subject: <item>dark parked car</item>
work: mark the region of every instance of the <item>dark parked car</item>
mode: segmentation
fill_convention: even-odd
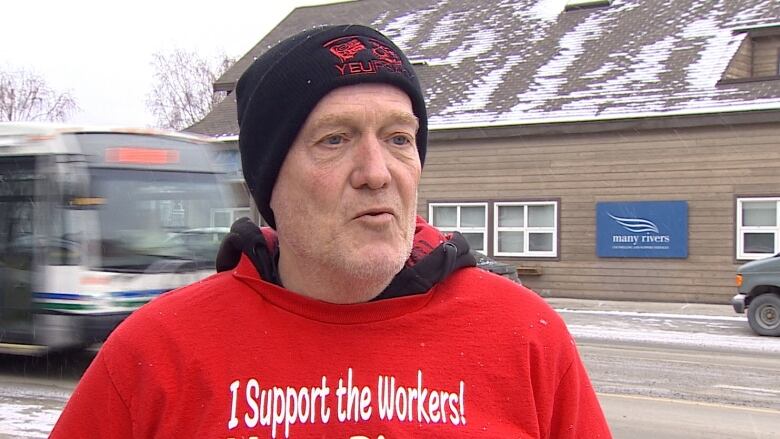
[[[746,263],[737,269],[736,281],[738,292],[732,299],[731,303],[737,313],[743,313],[747,310],[749,324],[753,331],[761,335],[780,336],[780,253],[774,256]]]
[[[519,284],[522,284],[517,274],[517,270],[515,266],[497,261],[486,256],[478,252],[473,252],[477,260],[477,267],[481,268],[505,277]]]

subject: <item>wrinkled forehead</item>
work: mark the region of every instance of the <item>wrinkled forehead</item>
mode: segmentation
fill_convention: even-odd
[[[411,100],[407,94],[399,88],[385,84],[359,84],[337,88],[330,92],[317,103],[308,116],[302,130],[309,128],[317,128],[323,126],[363,122],[368,118],[386,124],[395,124],[412,127],[416,133],[419,126],[419,119],[414,113]]]

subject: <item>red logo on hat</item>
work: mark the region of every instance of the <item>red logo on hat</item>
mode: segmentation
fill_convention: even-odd
[[[325,43],[323,47],[338,58],[340,62],[334,65],[341,76],[357,74],[376,74],[380,69],[396,73],[405,73],[401,57],[392,49],[376,39],[368,38],[370,49],[356,36],[345,36]],[[359,59],[355,59],[358,55],[362,55]]]
[[[352,59],[358,53],[367,48],[362,42],[355,38],[350,40],[343,43],[337,43],[329,47],[330,52],[337,56],[342,62],[346,62]]]
[[[375,40],[371,39],[370,42],[372,46],[372,53],[376,58],[385,62],[389,64],[396,65],[402,65],[402,60],[393,50],[386,46]]]

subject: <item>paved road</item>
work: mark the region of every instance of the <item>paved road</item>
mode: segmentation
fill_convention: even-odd
[[[751,332],[744,316],[735,315],[729,306],[554,300],[550,301],[567,323],[576,340],[615,437],[630,439],[780,439],[780,338],[759,337]]]
[[[619,439],[780,439],[780,411],[739,407],[637,396],[600,394],[599,398],[607,416],[614,438]]]

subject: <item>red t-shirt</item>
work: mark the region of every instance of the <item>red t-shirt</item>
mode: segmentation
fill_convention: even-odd
[[[244,257],[237,268],[164,295],[132,314],[109,338],[79,383],[53,431],[52,438],[102,437],[177,438],[318,438],[371,439],[476,437],[493,438],[610,438],[609,430],[573,341],[560,317],[536,294],[505,279],[476,268],[462,268],[424,294],[353,305],[337,305],[312,300],[260,280],[252,264]]]

